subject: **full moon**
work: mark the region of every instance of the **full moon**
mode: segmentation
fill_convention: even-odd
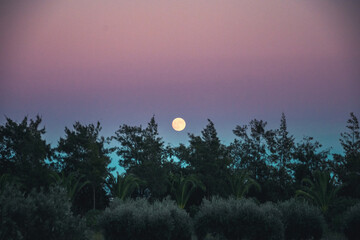
[[[185,129],[186,125],[186,123],[184,119],[180,118],[175,118],[172,122],[172,126],[175,131],[181,131]]]

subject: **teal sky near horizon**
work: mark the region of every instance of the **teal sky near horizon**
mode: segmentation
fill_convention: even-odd
[[[213,121],[221,139],[225,144],[229,144],[235,137],[232,132],[236,125],[244,125],[254,118],[266,120],[270,129],[279,127],[282,111],[286,114],[289,130],[299,141],[304,136],[312,136],[326,147],[333,147],[332,152],[341,152],[339,141],[340,133],[344,131],[350,111],[360,118],[360,41],[358,6],[355,1],[271,0],[267,1],[255,0],[188,0],[180,1],[158,0],[116,0],[97,1],[93,0],[31,1],[1,1],[0,9],[0,124],[5,122],[5,115],[19,121],[25,116],[33,117],[40,114],[46,127],[48,140],[55,146],[60,136],[64,136],[64,126],[71,127],[74,122],[90,123],[101,122],[104,136],[112,136],[121,124],[145,126],[154,114],[159,126],[159,131],[165,142],[175,146],[188,141],[187,132],[199,134],[206,124],[208,118]],[[188,125],[183,132],[175,132],[171,127],[171,121],[177,117],[183,117]]]

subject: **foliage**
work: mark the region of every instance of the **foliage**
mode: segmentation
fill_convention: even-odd
[[[270,142],[270,149],[272,153],[271,158],[272,156],[272,161],[275,162],[279,169],[283,168],[287,168],[292,158],[293,153],[294,149],[294,138],[291,134],[290,136],[287,127],[286,118],[284,113],[282,113],[280,124],[280,128],[276,130],[275,129],[275,134],[274,138],[269,140],[273,140],[273,142]]]
[[[57,149],[58,159],[61,163],[64,174],[77,173],[77,177],[84,176],[84,179],[90,183],[92,193],[86,192],[89,188],[85,187],[80,190],[84,194],[89,194],[88,198],[92,200],[94,210],[96,207],[96,189],[103,189],[107,175],[112,169],[107,166],[111,163],[111,161],[108,155],[112,150],[105,147],[105,138],[99,136],[101,129],[99,121],[96,126],[92,124],[87,125],[83,125],[77,122],[73,125],[74,130],[71,130],[65,127],[65,138],[60,138]],[[83,204],[75,201],[76,206],[82,206]]]
[[[103,212],[102,210],[92,209],[85,214],[86,226],[90,229],[94,230],[98,230],[98,221],[100,216],[101,216]]]
[[[310,186],[304,186],[304,190],[296,190],[296,196],[300,196],[304,197],[309,200],[317,206],[319,207],[322,213],[326,213],[336,198],[337,194],[341,187],[342,186],[336,186],[334,177],[335,176],[331,177],[329,172],[320,172],[318,171],[314,173],[314,182],[307,178],[303,179],[303,183],[306,183]]]
[[[272,200],[269,195],[271,192],[272,186],[276,186],[273,175],[274,167],[270,165],[271,161],[271,152],[275,139],[276,131],[266,129],[267,124],[268,123],[262,120],[252,119],[248,125],[242,125],[244,126],[237,125],[233,132],[237,137],[230,146],[232,156],[234,160],[233,164],[233,168],[237,170],[243,170],[247,171],[251,178],[257,182],[263,187],[261,192],[250,190],[249,196],[256,196],[260,201]]]
[[[280,128],[275,130],[274,137],[269,139],[269,144],[270,160],[276,167],[273,171],[273,180],[276,184],[277,194],[283,196],[282,200],[283,199],[288,199],[288,197],[292,195],[292,191],[291,186],[293,181],[292,176],[293,172],[291,168],[291,164],[293,157],[295,149],[294,136],[290,135],[287,129],[287,125],[286,118],[284,113],[282,113],[280,124]]]
[[[205,192],[206,188],[200,180],[194,175],[182,176],[182,173],[180,176],[171,174],[170,177],[171,187],[171,191],[175,197],[175,200],[177,204],[181,209],[185,208],[186,205],[195,189],[199,188]]]
[[[140,126],[129,126],[125,124],[120,126],[119,128],[115,133],[114,139],[119,142],[121,146],[117,148],[116,154],[120,157],[119,165],[125,168],[126,171],[135,175],[146,182],[146,187],[150,189],[152,193],[156,198],[163,197],[167,189],[167,172],[163,165],[167,160],[167,150],[164,146],[164,143],[159,136],[157,128],[158,126],[153,116],[145,129]]]
[[[185,164],[187,169],[190,174],[195,174],[206,187],[206,196],[209,197],[213,195],[226,195],[226,192],[224,188],[226,176],[228,175],[231,160],[228,149],[220,142],[213,122],[208,119],[208,124],[202,131],[200,136],[196,136],[192,134],[189,134],[189,146],[187,147],[181,144],[176,150],[177,155],[181,162]]]
[[[322,146],[318,141],[314,141],[313,137],[304,137],[302,141],[296,145],[294,154],[294,158],[295,164],[293,164],[295,180],[299,188],[301,182],[303,178],[308,178],[312,180],[312,173],[316,171],[327,171],[328,162],[326,161],[329,154],[329,150],[320,150]]]
[[[66,177],[63,171],[60,175],[56,172],[53,172],[50,174],[53,179],[55,185],[57,185],[61,186],[66,190],[68,198],[71,202],[73,202],[76,195],[84,186],[90,183],[89,181],[83,181],[81,180],[85,177],[83,176],[77,178],[75,173],[71,173],[67,176]]]
[[[26,196],[13,186],[8,185],[0,196],[0,226],[0,239],[8,240],[27,239],[52,239],[56,240],[79,239],[83,239],[84,235],[85,226],[81,219],[73,215],[70,209],[71,205],[64,190],[60,188],[50,188],[50,191],[46,193],[42,191],[38,192],[34,190]]]
[[[195,218],[194,228],[198,238],[203,239],[209,234],[220,237],[219,239],[225,238],[230,240],[241,239],[283,239],[283,225],[281,221],[281,215],[279,210],[271,204],[265,204],[260,206],[256,205],[253,201],[244,199],[238,200],[233,198],[225,199],[214,197],[210,200],[204,200],[198,213]]]
[[[137,189],[139,189],[141,184],[142,185],[146,183],[134,175],[132,174],[127,174],[119,175],[117,172],[117,176],[116,178],[111,174],[109,174],[109,178],[107,181],[107,185],[113,198],[119,198],[120,200],[124,200],[129,197],[130,197],[133,192]]]
[[[0,175],[4,174],[8,174],[14,177],[20,176],[19,181],[23,190],[30,192],[32,188],[48,187],[49,183],[49,168],[45,161],[46,160],[50,161],[52,158],[52,151],[50,145],[42,138],[45,133],[45,128],[40,128],[42,120],[38,115],[35,120],[25,117],[19,124],[9,118],[6,118],[6,124],[0,126]]]
[[[285,229],[285,239],[315,239],[321,239],[324,229],[324,219],[319,209],[303,201],[301,201],[293,199],[277,204],[282,213],[282,218],[284,223]]]
[[[247,169],[250,173],[250,175],[253,179],[262,181],[265,177],[267,170],[266,161],[268,157],[267,151],[269,143],[273,140],[274,134],[275,134],[273,130],[265,130],[267,123],[261,120],[254,119],[247,125],[241,126],[237,125],[233,132],[238,138],[234,142],[232,146],[235,152],[236,157],[235,162],[236,167],[242,169]]]
[[[347,183],[342,190],[343,195],[356,198],[360,198],[360,185],[358,184],[360,181],[360,136],[359,123],[357,117],[352,113],[350,113],[350,118],[347,122],[347,132],[341,133],[340,142],[345,152],[345,156],[334,154],[334,162],[332,167],[334,171],[339,177],[339,182]]]
[[[250,188],[254,187],[257,191],[261,191],[261,186],[245,172],[238,172],[229,176],[228,179],[231,191],[231,195],[238,199],[245,197],[245,195],[249,192]]]
[[[3,189],[4,189],[6,185],[10,183],[10,175],[8,174],[4,174],[0,175],[0,193],[1,193]]]
[[[346,236],[349,240],[358,239],[360,235],[360,227],[359,229],[360,223],[360,203],[357,204],[349,209],[345,214],[344,219],[344,232]]]
[[[161,202],[156,200],[152,205],[144,199],[122,201],[116,198],[113,203],[105,211],[99,220],[99,225],[103,230],[105,238],[109,240],[119,239],[119,235],[123,240],[135,240],[139,239],[150,240],[182,240],[191,239],[191,227],[190,218],[185,211],[177,207],[173,201],[166,199]]]
[[[349,156],[353,155],[358,156],[360,153],[360,131],[359,122],[357,118],[354,114],[355,113],[350,113],[350,119],[348,119],[347,123],[348,125],[346,126],[349,131],[349,132],[340,133],[342,138],[340,140],[341,144],[344,149],[345,153]]]
[[[325,218],[330,229],[337,232],[341,232],[343,227],[344,221],[344,215],[347,210],[351,207],[359,203],[360,203],[360,199],[357,199],[349,197],[340,196],[335,199],[333,203],[329,208],[329,211],[325,214]]]

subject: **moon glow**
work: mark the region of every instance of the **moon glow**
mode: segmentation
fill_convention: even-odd
[[[180,118],[175,118],[172,122],[172,126],[175,131],[181,131],[185,129],[186,125],[186,123],[184,119]]]

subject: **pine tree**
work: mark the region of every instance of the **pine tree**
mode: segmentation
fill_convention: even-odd
[[[116,153],[120,157],[119,161],[119,165],[123,167],[127,172],[135,175],[146,182],[146,188],[149,188],[155,198],[163,197],[167,189],[167,170],[163,167],[165,162],[167,162],[167,151],[164,145],[164,143],[158,132],[158,126],[153,115],[146,128],[139,126],[129,126],[125,124],[120,126],[118,130],[116,131],[114,139],[120,143],[120,145],[117,149]]]
[[[360,188],[359,184],[360,180],[360,138],[359,123],[357,118],[354,113],[350,113],[350,117],[347,122],[347,127],[348,131],[341,134],[340,142],[344,150],[344,156],[338,154],[334,154],[334,160],[333,169],[335,173],[337,173],[340,182],[345,184],[342,191],[343,194],[351,197],[360,198]]]
[[[89,189],[86,185],[80,192],[88,198],[87,194],[91,194],[92,204],[92,208],[96,209],[96,193],[101,192],[104,196],[104,190],[105,180],[109,172],[114,169],[109,167],[111,160],[108,155],[113,151],[109,148],[105,148],[106,139],[100,135],[101,127],[99,122],[95,125],[93,124],[83,125],[77,121],[73,126],[74,131],[67,128],[65,128],[65,138],[60,138],[57,149],[58,159],[62,166],[62,170],[66,176],[76,173],[79,177],[84,176],[84,180],[88,181],[91,188],[91,193],[89,193]],[[74,203],[81,208],[85,207],[83,203]]]
[[[0,175],[5,174],[10,175],[12,179],[17,180],[22,186],[23,190],[28,192],[33,188],[48,187],[51,179],[48,175],[50,172],[50,168],[46,161],[51,163],[52,159],[52,150],[50,146],[43,138],[45,132],[45,127],[41,128],[40,127],[42,120],[40,116],[36,116],[36,120],[30,119],[29,121],[26,116],[19,124],[7,117],[5,125],[0,126]]]
[[[289,197],[292,194],[289,192],[292,178],[292,172],[290,167],[292,158],[294,153],[294,138],[291,134],[290,136],[287,127],[286,118],[284,113],[282,113],[280,124],[280,128],[275,131],[275,135],[273,139],[270,143],[270,149],[271,155],[270,153],[271,160],[278,168],[274,171],[277,179],[277,187],[280,191],[279,194],[285,198]]]
[[[228,149],[220,142],[213,122],[208,118],[208,123],[201,133],[201,136],[196,136],[193,134],[189,134],[189,146],[180,145],[177,149],[178,156],[181,161],[184,162],[191,174],[195,174],[206,187],[206,196],[208,197],[212,195],[225,195],[226,193],[224,187],[226,179],[227,178],[231,161]]]

